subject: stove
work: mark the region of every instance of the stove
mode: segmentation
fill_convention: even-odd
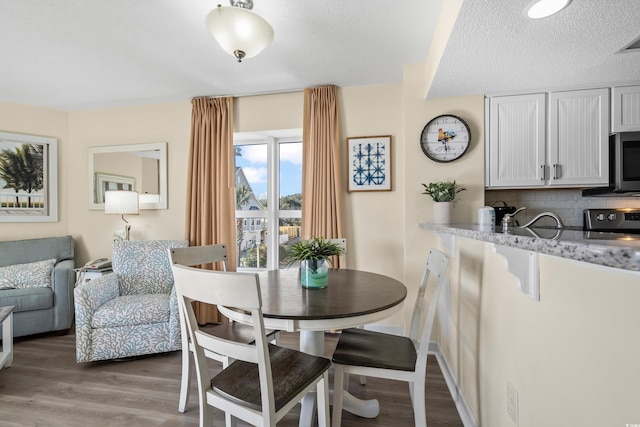
[[[612,239],[621,239],[625,240],[634,239],[640,239],[640,209],[628,208],[607,208],[603,209],[585,209],[583,212],[583,228],[585,231],[585,237],[589,238]]]

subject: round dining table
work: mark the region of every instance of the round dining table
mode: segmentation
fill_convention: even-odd
[[[364,271],[348,269],[329,269],[329,285],[323,289],[305,288],[300,284],[299,269],[268,270],[258,273],[259,277],[262,301],[262,310],[265,327],[293,332],[300,331],[300,351],[319,356],[324,356],[324,331],[337,330],[369,324],[382,320],[399,311],[407,294],[406,288],[400,281],[384,275]],[[357,415],[368,418],[376,417],[379,413],[379,405],[377,400],[361,400],[345,392],[344,409]],[[300,427],[310,425],[314,407],[314,396],[308,396],[303,399],[300,420]],[[220,311],[232,320],[250,324],[252,320],[247,313],[227,307],[219,307]]]

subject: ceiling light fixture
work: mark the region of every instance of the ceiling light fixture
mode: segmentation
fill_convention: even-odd
[[[263,18],[251,11],[253,7],[253,0],[230,0],[231,6],[224,7],[220,5],[206,16],[206,24],[213,37],[226,52],[237,58],[239,63],[244,59],[254,57],[270,44],[274,37],[274,31],[270,24]]]
[[[571,0],[537,0],[529,6],[527,10],[527,14],[529,18],[534,19],[539,19],[544,18],[550,16],[559,12],[568,6],[571,2]]]

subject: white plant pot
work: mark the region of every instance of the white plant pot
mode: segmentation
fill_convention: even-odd
[[[451,218],[452,202],[434,202],[433,213],[433,224],[451,224]]]

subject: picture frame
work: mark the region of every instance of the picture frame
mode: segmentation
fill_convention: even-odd
[[[105,191],[136,191],[136,181],[135,177],[126,176],[97,172],[95,174],[95,200],[104,205],[105,195]]]
[[[382,135],[380,136],[373,136],[353,137],[347,138],[347,192],[374,191],[392,191],[392,135]]]
[[[0,132],[0,222],[58,222],[58,180],[57,157],[57,138],[51,137],[5,132]]]

